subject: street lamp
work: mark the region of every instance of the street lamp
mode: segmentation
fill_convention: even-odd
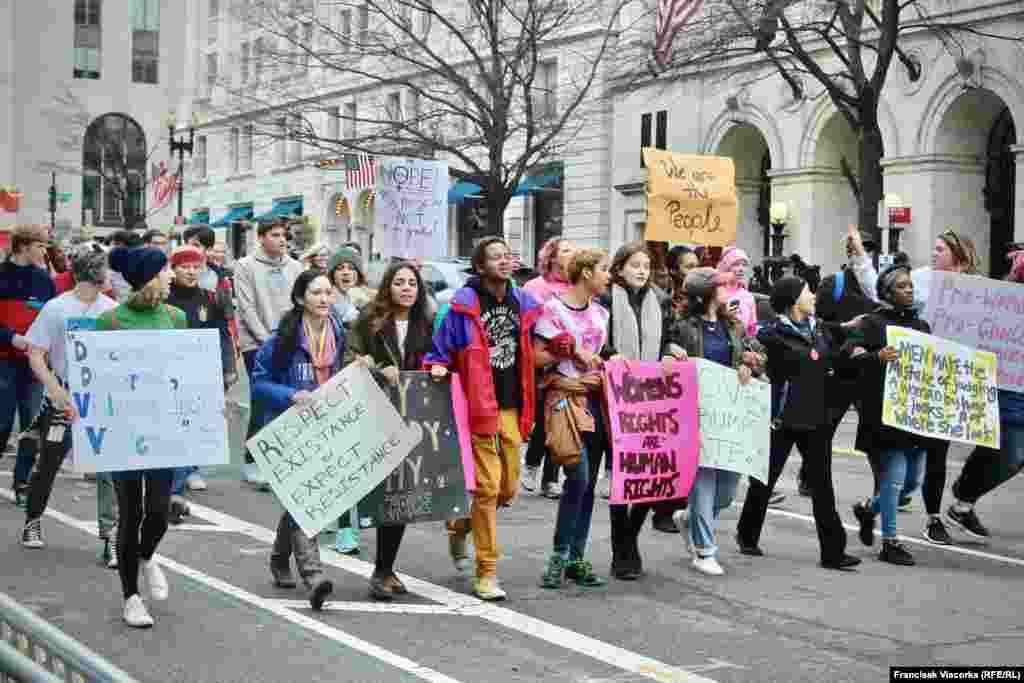
[[[769,282],[773,283],[782,276],[786,260],[783,256],[784,241],[787,235],[783,232],[790,216],[788,205],[784,202],[775,202],[769,206],[769,220],[772,230],[770,237],[771,242],[770,257],[765,259],[766,267],[766,275]]]
[[[183,207],[184,152],[188,152],[189,156],[193,155],[194,146],[195,128],[202,126],[205,122],[199,112],[193,112],[188,131],[188,141],[186,142],[183,135],[180,139],[175,139],[175,132],[177,125],[177,119],[174,111],[169,111],[162,120],[169,131],[169,141],[171,158],[177,152],[179,160],[178,179],[178,204],[177,209],[178,223],[184,224]]]

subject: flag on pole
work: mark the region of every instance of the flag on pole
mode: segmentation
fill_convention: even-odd
[[[374,157],[363,154],[350,154],[345,156],[345,165],[346,185],[349,190],[359,189],[376,186],[376,174],[375,161]]]
[[[654,52],[655,60],[659,67],[665,68],[670,60],[672,43],[677,34],[700,8],[704,0],[658,0]]]

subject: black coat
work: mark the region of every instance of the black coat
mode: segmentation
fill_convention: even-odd
[[[774,419],[781,419],[782,428],[800,431],[812,431],[830,424],[831,416],[827,399],[830,388],[834,385],[835,366],[838,359],[839,348],[835,345],[831,333],[822,325],[817,325],[810,338],[805,337],[786,319],[781,317],[761,327],[757,338],[765,348],[767,355],[767,373],[772,385],[772,414]]]
[[[399,349],[396,327],[393,319],[389,319],[378,331],[372,332],[368,315],[365,311],[351,328],[348,338],[348,348],[345,363],[351,362],[357,356],[368,355],[372,357],[378,369],[394,366],[403,371],[421,370],[424,356],[430,351],[432,343],[431,328],[429,322],[421,325],[421,329],[416,329],[411,323],[406,335],[404,349]]]
[[[877,303],[865,293],[852,269],[845,269],[843,279],[843,291],[837,302],[835,292],[837,276],[835,272],[823,279],[816,293],[816,315],[819,320],[829,323],[846,323],[860,315],[870,313],[877,307]]]

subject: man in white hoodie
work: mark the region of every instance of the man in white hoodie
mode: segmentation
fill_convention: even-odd
[[[248,375],[251,377],[256,354],[277,326],[285,312],[292,308],[290,296],[294,282],[303,270],[303,264],[287,255],[287,226],[282,221],[271,224],[259,224],[257,230],[259,245],[254,253],[237,262],[235,272],[235,287],[238,306],[239,342]],[[243,480],[261,489],[267,489],[267,483],[251,456],[247,452],[242,472]],[[250,402],[250,418],[246,439],[253,435],[258,420],[260,407],[251,395]]]

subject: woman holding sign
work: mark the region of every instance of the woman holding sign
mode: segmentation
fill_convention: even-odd
[[[345,359],[347,363],[357,360],[372,368],[391,384],[397,386],[399,382],[399,372],[421,370],[423,358],[431,348],[433,313],[419,270],[406,263],[399,262],[391,266],[385,273],[376,296],[353,326]],[[405,530],[405,525],[377,526],[376,563],[370,582],[370,594],[374,599],[388,601],[407,592],[406,588],[396,575],[393,568]]]
[[[737,370],[739,382],[744,385],[751,380],[752,370],[744,361],[744,349],[748,342],[743,323],[737,320],[729,309],[730,293],[728,286],[734,277],[731,273],[702,268],[691,271],[685,278],[689,315],[671,325],[666,335],[666,373],[671,372],[671,365],[690,356],[705,359]],[[718,549],[715,543],[715,530],[720,511],[732,505],[740,477],[739,473],[700,466],[689,494],[689,515],[687,545],[693,549],[693,567],[704,574],[718,576],[724,573],[716,558]],[[682,510],[676,513],[677,524],[682,532]]]
[[[253,394],[264,406],[263,423],[268,424],[292,405],[310,402],[316,389],[342,369],[346,345],[343,323],[332,311],[332,285],[322,271],[308,270],[298,275],[291,292],[292,309],[285,313],[277,329],[259,351],[254,362]],[[280,517],[270,561],[270,569],[275,586],[291,589],[297,585],[289,567],[293,553],[301,577],[308,591],[308,599],[313,609],[319,610],[334,588],[332,582],[324,577],[317,538],[308,538],[287,510]]]
[[[159,602],[168,598],[168,582],[154,557],[158,545],[167,530],[174,469],[162,468],[112,473],[120,516],[117,532],[117,551],[120,575],[125,602],[123,617],[127,625],[135,627],[151,627],[153,621],[139,593],[139,576],[144,577],[150,598]],[[131,293],[123,304],[98,316],[95,330],[156,330],[187,329],[187,320],[184,312],[165,303],[174,276],[165,253],[156,247],[134,248],[116,248],[109,253],[110,268],[122,275],[131,288]]]

